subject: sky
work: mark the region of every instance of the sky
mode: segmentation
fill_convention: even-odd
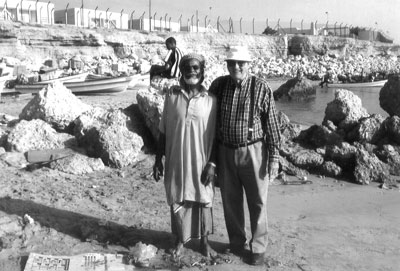
[[[207,20],[211,19],[211,24],[215,25],[218,15],[222,21],[231,19],[238,22],[242,19],[250,24],[254,19],[262,30],[268,21],[268,25],[273,28],[277,25],[277,21],[280,20],[280,24],[289,27],[291,19],[293,26],[300,26],[300,22],[304,20],[304,28],[309,28],[310,22],[317,22],[317,25],[324,24],[328,21],[331,26],[337,23],[337,27],[348,25],[364,27],[382,30],[390,36],[395,39],[395,43],[400,44],[400,4],[400,0],[280,0],[176,0],[60,0],[52,0],[56,10],[64,8],[68,2],[70,7],[80,7],[83,2],[84,8],[104,10],[108,9],[113,12],[121,12],[122,8],[124,13],[130,14],[134,11],[133,18],[139,18],[144,12],[147,19],[149,12],[149,6],[151,2],[151,14],[156,13],[156,19],[172,17],[172,21],[177,21],[181,15],[183,24],[198,14],[199,23],[204,24],[205,15]]]

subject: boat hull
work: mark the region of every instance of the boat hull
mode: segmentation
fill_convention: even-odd
[[[369,82],[359,83],[330,83],[326,86],[329,88],[357,88],[376,87],[381,87],[388,81],[386,80],[382,80],[380,81]]]
[[[132,80],[132,75],[127,77],[120,77],[103,79],[93,80],[89,80],[81,82],[63,82],[63,84],[66,88],[70,89],[72,93],[77,94],[93,94],[112,93],[125,91]],[[37,93],[48,85],[48,83],[40,83],[42,84],[24,85],[19,85],[15,86],[15,91],[22,93]]]

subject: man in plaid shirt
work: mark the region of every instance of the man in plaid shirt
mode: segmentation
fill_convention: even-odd
[[[218,177],[223,203],[226,225],[229,237],[230,247],[229,251],[236,254],[241,254],[245,252],[244,248],[246,244],[245,221],[243,203],[243,188],[245,192],[249,209],[252,238],[249,243],[251,252],[249,262],[253,265],[262,265],[268,241],[267,208],[267,196],[269,181],[277,176],[279,164],[279,148],[281,139],[272,91],[264,80],[249,74],[249,69],[251,58],[249,51],[243,47],[234,47],[230,51],[226,60],[229,74],[215,79],[210,87],[209,91],[217,97],[218,105],[218,129],[217,133],[218,145]]]

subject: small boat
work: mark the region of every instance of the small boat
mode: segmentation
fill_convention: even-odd
[[[133,80],[134,76],[126,76],[122,77],[105,78],[93,79],[87,79],[81,82],[63,82],[64,86],[69,89],[75,94],[95,94],[110,93],[121,92],[126,90],[130,82]],[[37,93],[48,85],[48,83],[39,83],[23,85],[15,85],[15,91],[21,93]]]
[[[34,83],[33,84],[51,83],[56,81],[65,82],[81,82],[86,80],[86,79],[89,74],[89,72],[85,72],[83,73],[75,74],[71,75],[63,76],[56,78],[48,80],[46,80]]]
[[[381,87],[389,80],[381,80],[377,81],[368,82],[350,83],[328,83],[327,86],[329,88],[362,88],[377,87]]]

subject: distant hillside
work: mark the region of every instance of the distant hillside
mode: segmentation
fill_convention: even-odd
[[[177,40],[178,46],[185,52],[197,51],[206,55],[217,57],[222,54],[229,45],[236,44],[245,44],[252,50],[255,56],[270,57],[285,57],[288,53],[308,55],[329,53],[341,56],[358,54],[367,55],[387,54],[396,56],[400,55],[400,49],[399,45],[379,43],[374,43],[346,38],[315,36],[275,36],[217,33],[151,33],[128,30],[123,31],[112,29],[85,29],[69,26],[53,25],[47,27],[17,23],[1,22],[0,27],[0,38],[1,56],[9,56],[41,63],[47,58],[59,58],[78,54],[90,57],[95,56],[109,56],[122,58],[131,55],[139,57],[150,57],[165,50],[164,41],[168,36],[174,36]]]

